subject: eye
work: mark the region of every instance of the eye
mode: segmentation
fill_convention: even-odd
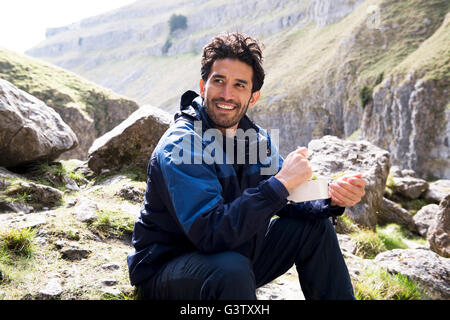
[[[236,87],[241,88],[245,88],[245,85],[242,83],[239,82],[235,84]]]

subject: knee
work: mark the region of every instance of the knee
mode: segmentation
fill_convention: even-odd
[[[250,260],[246,257],[236,252],[230,251],[221,253],[216,261],[216,275],[220,278],[225,281],[232,281],[238,283],[243,281],[247,281],[254,278],[252,267]]]
[[[256,282],[250,260],[244,256],[235,252],[225,252],[215,256],[215,265],[214,272],[212,272],[203,284],[201,294],[204,299],[228,299],[232,300],[237,299],[247,299],[251,300],[255,299]]]

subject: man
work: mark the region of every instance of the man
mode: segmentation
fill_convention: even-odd
[[[181,97],[180,112],[175,115],[175,121],[158,143],[149,161],[147,190],[140,217],[136,222],[133,237],[134,252],[127,257],[131,283],[137,286],[143,299],[256,299],[255,290],[286,272],[295,263],[301,287],[306,299],[355,299],[349,275],[330,218],[343,214],[345,206],[351,206],[359,202],[364,193],[365,182],[361,174],[341,179],[330,186],[330,199],[298,203],[287,203],[289,192],[311,178],[312,171],[307,158],[307,149],[299,147],[283,160],[274,146],[267,132],[252,122],[245,114],[257,102],[264,79],[261,47],[255,39],[235,33],[214,38],[203,50],[200,86],[200,96],[190,90]],[[255,140],[259,148],[257,161],[253,160]],[[243,138],[237,133],[250,133]]]

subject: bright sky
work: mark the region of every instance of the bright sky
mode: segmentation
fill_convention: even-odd
[[[120,7],[136,1],[134,0],[30,0],[1,0],[0,11],[0,46],[17,52],[22,53],[45,39],[45,32],[47,28],[65,26],[88,17],[94,16]]]

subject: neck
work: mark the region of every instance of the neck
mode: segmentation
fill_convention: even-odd
[[[222,134],[223,135],[227,137],[232,138],[236,135],[236,131],[238,126],[237,125],[231,128],[218,128],[216,127]]]

